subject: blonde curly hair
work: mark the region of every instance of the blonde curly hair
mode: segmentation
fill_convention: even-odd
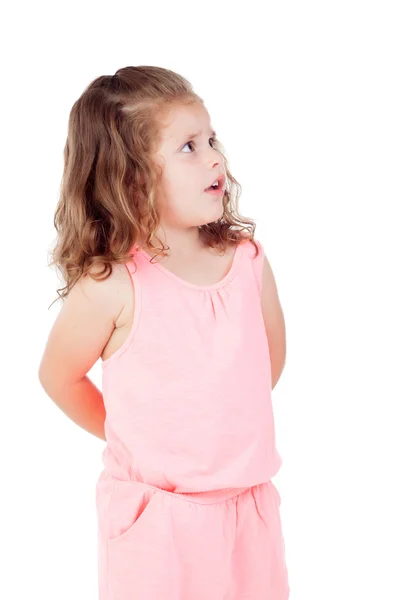
[[[54,220],[57,236],[49,266],[56,265],[67,285],[57,290],[59,298],[64,299],[81,276],[87,274],[97,280],[107,279],[111,275],[113,263],[125,263],[133,259],[132,248],[136,245],[144,245],[153,250],[156,255],[166,255],[164,244],[161,250],[151,243],[160,224],[160,211],[156,201],[156,190],[160,175],[152,157],[160,142],[159,134],[162,129],[162,118],[173,106],[204,102],[184,77],[170,70],[154,66],[128,66],[117,70],[114,76],[101,76],[93,80],[74,104],[70,112],[67,137],[64,152],[64,168]],[[199,227],[200,238],[205,245],[225,250],[228,245],[237,244],[244,239],[250,240],[258,251],[254,238],[255,224],[253,220],[243,218],[238,211],[238,202],[242,188],[229,170],[222,144],[217,139],[214,144],[223,158],[227,185],[223,200],[224,213],[219,220]],[[91,266],[98,263],[105,265],[102,270],[91,272]]]

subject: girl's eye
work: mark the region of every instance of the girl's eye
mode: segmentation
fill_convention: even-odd
[[[190,145],[194,146],[194,142],[192,141],[190,141],[186,143],[183,148],[186,146]],[[213,144],[217,141],[215,137],[213,137],[209,139],[212,141],[212,145]]]

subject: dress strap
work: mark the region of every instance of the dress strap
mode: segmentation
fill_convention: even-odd
[[[262,285],[262,277],[264,261],[265,254],[263,246],[259,240],[254,239],[259,251],[258,255],[256,257],[256,251],[253,245],[250,241],[246,243],[247,248],[247,252],[249,257],[251,261],[252,268],[259,296],[261,299]]]

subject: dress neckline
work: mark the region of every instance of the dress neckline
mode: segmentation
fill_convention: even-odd
[[[204,286],[191,283],[178,276],[163,265],[157,262],[150,263],[153,265],[166,275],[174,280],[181,285],[193,289],[203,291],[210,291],[218,289],[222,287],[232,280],[235,274],[243,242],[242,241],[236,246],[230,268],[227,274],[218,282],[214,284]],[[136,249],[147,258],[148,262],[153,258],[144,250],[137,245]]]

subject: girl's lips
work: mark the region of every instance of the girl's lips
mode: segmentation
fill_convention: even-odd
[[[214,182],[217,181],[218,181],[218,190],[224,188],[225,190],[225,186],[226,178],[224,174],[221,174],[213,180],[210,185],[204,190],[208,192]]]
[[[211,188],[205,190],[208,194],[216,196],[221,196],[225,194],[225,189],[224,187],[219,188],[219,187],[215,189]]]

